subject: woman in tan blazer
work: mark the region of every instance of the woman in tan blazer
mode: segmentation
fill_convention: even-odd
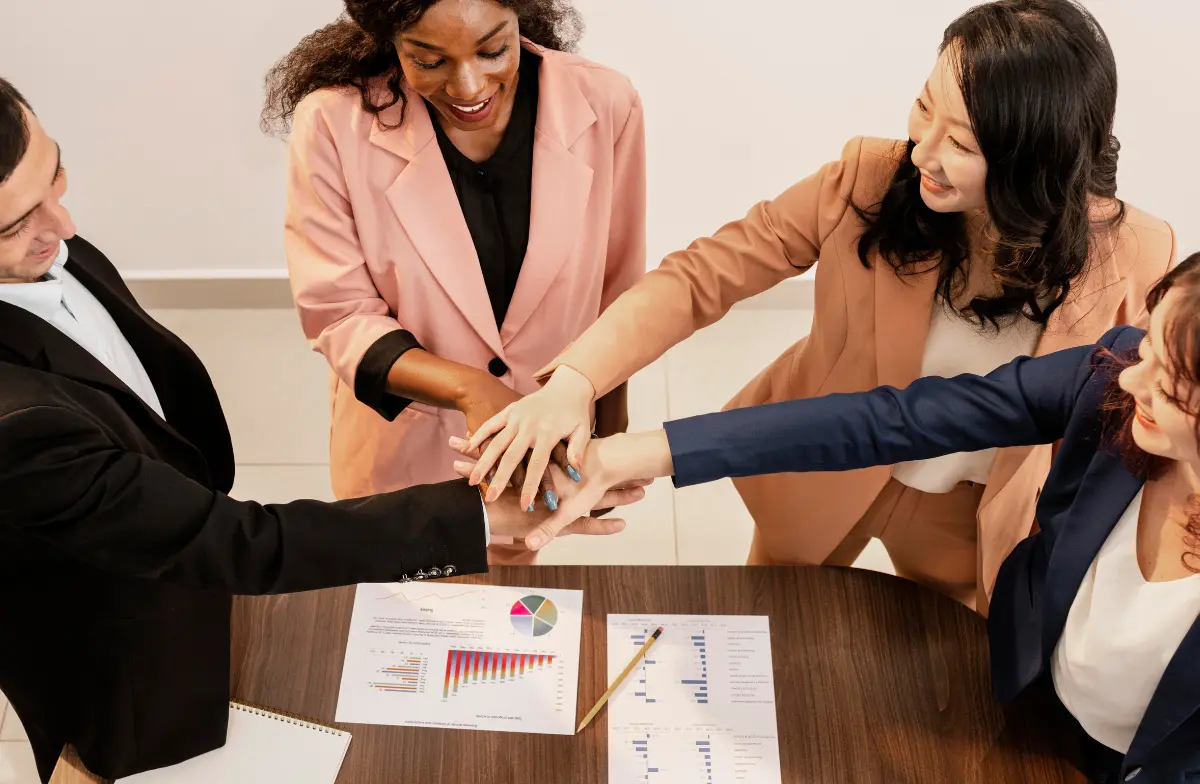
[[[529,476],[537,477],[548,445],[574,434],[569,459],[578,461],[587,401],[618,384],[699,329],[717,321],[737,302],[811,269],[815,277],[815,315],[811,332],[748,384],[728,406],[735,407],[890,385],[903,388],[920,376],[986,373],[1016,357],[1095,342],[1113,324],[1142,322],[1146,289],[1167,271],[1175,251],[1170,226],[1116,199],[1116,141],[1112,137],[1118,75],[1106,35],[1087,11],[1068,0],[1001,0],[970,10],[946,29],[937,65],[913,103],[905,142],[858,138],[847,143],[841,157],[713,235],[669,256],[538,375],[547,385],[483,426],[471,446],[495,434],[472,478],[497,465],[495,495],[513,466],[533,448]],[[1050,464],[1051,446],[957,455],[935,461],[854,471],[753,477],[735,482],[756,523],[749,563],[851,565],[872,536],[883,540],[899,574],[941,590],[984,613],[1000,562],[1034,527],[1034,506]]]
[[[268,76],[267,125],[291,125],[285,244],[296,305],[305,335],[332,367],[331,472],[337,497],[356,497],[454,478],[449,436],[462,436],[537,386],[533,374],[580,334],[645,271],[645,144],[640,100],[628,78],[568,53],[579,31],[575,11],[558,0],[346,0],[347,17],[305,38]],[[616,386],[596,406],[599,431],[622,432],[626,422],[624,387]],[[541,497],[552,510],[558,500],[548,483]]]

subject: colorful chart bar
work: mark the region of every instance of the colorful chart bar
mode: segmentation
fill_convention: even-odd
[[[447,654],[447,659],[443,698],[458,693],[459,688],[482,681],[504,683],[513,681],[529,672],[548,668],[553,664],[554,655],[451,649]]]
[[[416,693],[421,691],[423,678],[427,665],[423,658],[414,657],[402,659],[398,664],[386,666],[379,669],[380,674],[390,679],[385,681],[373,682],[371,686],[380,691],[396,693]]]

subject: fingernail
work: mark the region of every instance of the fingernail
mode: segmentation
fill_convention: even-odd
[[[540,535],[534,535],[526,538],[526,544],[529,549],[535,550],[541,547],[543,543],[543,540]]]
[[[543,496],[546,505],[551,512],[557,511],[558,505],[558,499],[554,490],[546,490]]]
[[[467,444],[468,442],[461,438],[455,437],[451,437],[450,441],[451,447],[460,447]]]
[[[568,465],[567,470],[567,474],[575,483],[581,482],[582,478],[578,470],[574,466]]]
[[[531,503],[525,511],[527,512],[525,513],[530,513],[534,512],[535,508],[535,504]]]

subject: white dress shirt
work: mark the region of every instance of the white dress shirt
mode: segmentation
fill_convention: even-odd
[[[985,375],[1020,356],[1032,354],[1042,331],[1041,326],[1023,317],[1003,326],[998,332],[994,327],[981,327],[977,320],[970,321],[954,312],[939,298],[934,306],[922,362],[921,377],[932,376],[950,378],[962,374]],[[997,449],[988,449],[977,451],[952,454],[926,460],[901,463],[893,466],[892,477],[904,485],[928,493],[948,493],[964,480],[986,485]]]
[[[1106,746],[1126,755],[1164,672],[1200,612],[1200,574],[1168,582],[1146,582],[1137,560],[1137,535],[1142,496],[1139,492],[1103,545],[1085,577],[1071,607],[1063,633],[1052,655],[1052,677],[1058,697],[1090,736]]]
[[[0,284],[0,301],[22,308],[52,325],[89,352],[161,417],[165,418],[158,396],[138,356],[104,306],[65,267],[69,252],[66,243],[62,242],[57,256],[45,279],[39,282]],[[490,543],[490,527],[486,507],[484,503],[485,543]]]
[[[0,300],[21,308],[41,318],[68,336],[102,363],[152,409],[162,417],[163,411],[156,392],[139,358],[106,309],[88,290],[64,268],[69,254],[64,241],[45,280],[30,283],[0,284]]]

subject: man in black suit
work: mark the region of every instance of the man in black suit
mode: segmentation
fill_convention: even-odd
[[[67,187],[60,149],[44,132],[28,103],[0,78],[0,686],[27,729],[42,779],[48,780],[64,744],[72,743],[90,770],[111,779],[175,763],[219,747],[225,742],[228,699],[231,595],[300,591],[363,582],[402,581],[485,571],[489,535],[521,537],[543,521],[544,512],[525,514],[507,502],[486,506],[465,480],[332,504],[304,501],[268,506],[229,498],[235,468],[231,441],[217,396],[202,364],[183,342],[152,320],[137,304],[108,259],[80,237],[60,201]],[[572,524],[578,532],[609,533],[620,524],[588,518]],[[625,503],[641,495],[636,488],[604,501]]]

